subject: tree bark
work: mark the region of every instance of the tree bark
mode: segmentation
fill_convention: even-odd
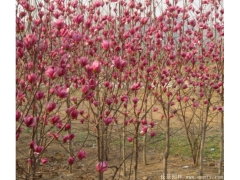
[[[166,143],[164,155],[163,160],[163,168],[164,178],[167,179],[167,171],[168,159],[170,148],[170,133],[169,122],[169,118],[167,119],[166,134]]]
[[[223,164],[224,150],[224,115],[222,111],[221,116],[221,121],[220,126],[221,130],[220,135],[220,155],[219,164],[218,171],[218,175],[221,176],[223,175],[223,167],[222,169]]]

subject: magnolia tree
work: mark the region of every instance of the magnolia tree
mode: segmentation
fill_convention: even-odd
[[[94,0],[89,2],[56,0],[45,0],[41,2],[32,2],[25,0],[17,0],[16,13],[16,141],[27,143],[28,152],[25,156],[28,162],[28,169],[24,171],[25,178],[34,178],[41,165],[47,164],[50,160],[44,156],[56,141],[68,156],[66,160],[70,174],[75,171],[73,166],[89,156],[84,147],[89,135],[96,140],[96,156],[94,161],[99,180],[103,178],[103,173],[110,167],[115,169],[111,179],[114,179],[120,168],[126,176],[126,161],[131,158],[130,169],[134,169],[133,179],[138,179],[139,137],[143,137],[143,163],[147,165],[147,139],[156,136],[155,124],[160,121],[164,123],[162,127],[165,134],[166,147],[163,156],[163,170],[165,179],[168,173],[167,168],[170,149],[170,126],[172,119],[177,118],[183,123],[194,163],[200,167],[199,175],[203,175],[203,155],[206,133],[209,125],[215,116],[221,113],[221,155],[218,174],[222,175],[223,151],[223,37],[223,12],[222,1],[204,0],[197,4],[191,0],[187,1],[165,1],[160,3],[156,1],[125,1],[121,0],[111,1]],[[119,153],[121,160],[118,164],[109,165],[109,160],[113,131],[121,140],[121,147]],[[75,128],[88,135],[81,146],[75,147],[73,142],[77,138]],[[126,141],[132,143],[131,151],[126,152]],[[152,115],[159,111],[162,115],[156,118]],[[196,123],[200,124],[197,131],[191,131],[192,127],[196,129]],[[190,115],[186,115],[186,111],[191,111]],[[17,151],[22,151],[17,145]],[[87,174],[83,169],[81,174]]]

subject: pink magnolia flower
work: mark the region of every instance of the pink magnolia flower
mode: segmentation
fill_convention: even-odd
[[[150,133],[151,138],[152,137],[156,136],[156,131],[155,133],[154,131]]]
[[[37,100],[40,100],[45,97],[45,96],[44,92],[40,91],[38,91],[35,96]]]
[[[27,49],[30,49],[37,41],[37,36],[34,34],[27,34],[25,38],[23,39],[23,43]]]
[[[105,171],[107,171],[108,167],[108,163],[105,161],[101,162],[99,162],[96,164],[96,168],[99,173],[101,173]]]
[[[113,102],[114,101],[110,98],[107,98],[106,101],[107,105],[111,105]]]
[[[185,95],[184,100],[185,103],[188,102],[189,98],[190,97],[186,96]]]
[[[22,128],[18,128],[17,132],[16,133],[16,141],[18,141],[19,136],[20,138],[20,133],[22,132]]]
[[[67,123],[65,126],[65,131],[69,130],[71,128],[71,124]]]
[[[148,127],[146,126],[142,126],[140,134],[144,135],[145,134],[147,133]]]
[[[68,95],[68,93],[69,89],[65,87],[59,87],[55,89],[55,92],[58,97],[62,98],[66,98]]]
[[[128,96],[124,95],[120,97],[120,100],[123,102],[128,102]]]
[[[57,19],[57,21],[53,23],[55,24],[53,26],[57,28],[58,29],[59,29],[63,28],[64,24],[64,23],[63,19]]]
[[[168,98],[169,97],[172,96],[172,92],[170,91],[168,92],[167,93]]]
[[[193,107],[198,107],[198,103],[196,102],[194,102],[193,105]]]
[[[131,9],[135,7],[135,4],[133,0],[131,0],[128,5],[130,7],[128,8],[132,8]]]
[[[84,110],[80,110],[79,113],[81,115],[85,114],[84,113]]]
[[[217,107],[218,111],[223,111],[224,109],[224,107],[223,106],[219,106]]]
[[[63,143],[65,143],[69,141],[70,140],[69,135],[65,135],[64,137],[63,135]]]
[[[95,79],[91,78],[88,83],[88,84],[90,88],[90,89],[94,90],[98,84],[98,81]]]
[[[104,5],[104,1],[102,0],[94,0],[93,5],[95,7],[99,7]]]
[[[79,64],[83,67],[87,65],[88,63],[88,58],[86,57],[81,57],[78,61]]]
[[[148,17],[145,17],[141,19],[141,23],[144,24],[146,24],[148,20]]]
[[[206,105],[207,103],[208,105],[208,100],[206,98],[203,103]]]
[[[127,138],[129,142],[132,142],[133,140],[133,138],[131,137],[129,137]]]
[[[155,124],[154,122],[150,122],[149,125],[150,128],[152,128],[156,125]]]
[[[30,83],[34,83],[37,79],[37,77],[35,73],[32,73],[27,76],[28,80]]]
[[[154,107],[153,110],[154,112],[158,111],[158,108]]]
[[[48,161],[48,159],[46,158],[42,158],[41,161],[42,164],[46,164]]]
[[[137,103],[139,99],[136,97],[135,96],[132,100],[134,104],[138,104]]]
[[[51,79],[54,79],[56,77],[57,73],[56,67],[55,69],[54,66],[50,66],[50,68],[49,66],[45,72],[46,76],[47,76]]]
[[[101,65],[99,61],[94,61],[91,66],[91,67],[93,71],[93,72],[98,73],[101,71]]]
[[[104,50],[108,50],[109,49],[111,44],[110,41],[106,40],[103,40],[102,44],[101,42],[102,47]]]
[[[138,83],[134,83],[130,88],[131,90],[135,91],[140,89],[141,87],[141,82],[136,82]]]
[[[39,146],[35,144],[34,147],[34,154],[37,155],[41,153],[44,149],[44,147],[43,146]]]
[[[63,126],[62,122],[60,120],[57,124],[57,128],[61,129]]]
[[[69,157],[68,160],[69,165],[72,165],[73,164],[75,160],[74,157]]]
[[[177,101],[180,102],[182,98],[181,97],[179,94],[177,97]]]
[[[34,145],[35,147],[36,145],[35,141],[31,141],[30,146],[31,149],[34,149]]]
[[[71,120],[72,119],[77,119],[79,112],[75,109],[73,109],[70,113]]]
[[[27,115],[24,119],[24,123],[25,123],[27,127],[31,127],[36,126],[36,118],[32,117],[31,115]]]
[[[108,117],[104,119],[105,126],[106,124],[108,126],[113,120],[113,118],[112,117]]]
[[[84,85],[83,84],[82,89],[83,94],[87,94],[88,90],[89,92],[90,87],[88,85]]]
[[[84,159],[85,157],[86,159],[87,154],[84,150],[80,150],[79,152],[78,150],[77,156],[79,159],[80,160]]]
[[[26,83],[25,80],[21,79],[19,83],[21,88],[24,89],[26,87]]]
[[[127,65],[127,61],[124,60],[120,57],[114,57],[112,63],[113,61],[114,66],[121,71],[123,71],[123,70]]]
[[[141,121],[142,125],[146,125],[147,123],[147,121],[148,120],[144,119]]]
[[[69,134],[69,139],[70,141],[76,136],[74,134]]]
[[[76,16],[73,16],[73,21],[74,23],[79,24],[83,22],[84,20],[84,15],[80,14]]]
[[[59,134],[58,133],[54,133],[53,135],[54,139],[58,139],[59,138]]]
[[[20,110],[19,112],[17,109],[16,114],[16,121],[17,121],[21,118],[22,114]]]
[[[183,84],[182,87],[184,89],[185,89],[189,87],[185,84]]]
[[[76,44],[78,42],[82,39],[82,36],[78,31],[77,33],[73,33],[72,36],[72,38]]]
[[[54,102],[49,102],[46,107],[46,111],[49,112],[53,111],[56,107],[56,103]]]
[[[60,116],[58,115],[53,115],[55,116],[51,117],[50,122],[53,124],[55,124],[59,122],[60,120]]]

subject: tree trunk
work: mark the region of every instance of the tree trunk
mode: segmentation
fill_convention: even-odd
[[[200,147],[200,161],[199,164],[200,162],[199,175],[202,176],[203,176],[203,164],[204,150],[205,141],[206,129],[206,123],[204,122],[203,126],[202,129],[203,127],[202,131],[202,135]]]
[[[221,116],[221,121],[220,125],[221,123],[220,128],[221,128],[220,139],[220,155],[219,164],[218,171],[218,175],[221,176],[223,175],[223,167],[222,169],[223,164],[224,150],[224,115],[222,111]]]
[[[170,140],[169,142],[170,137],[170,133],[169,122],[169,117],[167,120],[166,135],[166,143],[164,155],[163,160],[163,168],[164,178],[167,179],[167,164],[170,148]]]
[[[134,158],[135,156],[134,162],[135,160],[134,169],[134,180],[137,180],[137,176],[138,162],[138,129],[140,124],[141,123],[137,122],[136,129],[135,128],[134,143]]]
[[[96,130],[97,136],[96,142],[97,146],[97,150],[98,162],[101,162],[102,161],[101,154],[101,143],[100,134],[100,130],[99,121],[98,121],[96,126],[97,132]],[[103,178],[103,173],[99,173],[98,178],[100,180],[104,179]]]
[[[125,132],[125,128],[126,128],[124,124],[123,126],[123,135],[122,133],[123,139],[123,143],[122,141],[123,145],[123,148],[122,146],[123,150],[123,155],[122,153],[123,157],[123,162],[124,160],[123,165],[123,173],[125,177],[126,175],[126,167],[125,154],[126,156],[125,148],[126,144],[125,137],[126,139]]]
[[[146,154],[146,133],[143,137],[143,164],[146,165],[147,165]]]

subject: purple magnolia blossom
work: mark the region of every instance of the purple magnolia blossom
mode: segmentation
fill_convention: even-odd
[[[127,61],[124,60],[120,57],[115,57],[117,56],[113,57],[113,60],[112,61],[114,66],[121,71],[125,70],[124,69],[127,65]]]
[[[57,87],[55,90],[56,95],[61,98],[65,98],[69,95],[68,94],[69,89],[65,87]]]
[[[23,120],[25,124],[27,127],[31,127],[36,126],[36,118],[32,117],[34,116],[28,115],[23,119]]]
[[[155,133],[154,131],[150,133],[151,138],[152,137],[156,136],[156,131]]]
[[[101,42],[102,47],[104,50],[108,50],[110,47],[111,43],[107,40],[103,40],[102,44]]]
[[[142,126],[140,133],[141,134],[143,135],[147,133],[148,127],[146,126]]]
[[[136,82],[138,83],[135,83],[129,88],[134,91],[138,90],[142,87],[141,82]]]
[[[75,158],[73,157],[69,157],[68,160],[69,165],[71,165],[75,162]]]
[[[101,71],[101,65],[99,61],[94,61],[91,66],[91,67],[93,71],[93,72],[98,73]]]
[[[45,96],[44,92],[40,91],[38,91],[35,96],[37,100],[40,100],[45,97]]]
[[[113,118],[112,117],[108,117],[104,119],[105,126],[106,124],[108,126],[113,120]]]
[[[101,173],[105,171],[107,171],[108,167],[108,163],[105,161],[101,162],[99,162],[96,164],[96,168],[99,173]]]
[[[49,102],[48,104],[47,102],[46,111],[49,112],[53,111],[56,107],[56,103],[54,102]]]
[[[41,161],[42,164],[46,164],[48,161],[48,159],[46,158],[42,158]]]
[[[54,66],[50,66],[50,68],[49,66],[45,72],[46,76],[47,76],[51,79],[54,79],[55,78],[57,74],[57,70]]]
[[[85,157],[86,159],[87,154],[84,150],[80,150],[79,152],[78,150],[77,156],[79,159],[80,160],[84,159]]]
[[[133,138],[131,137],[129,137],[127,138],[129,142],[132,142],[133,140]]]
[[[21,118],[22,114],[21,111],[17,110],[16,113],[16,121],[17,121]]]
[[[34,73],[32,73],[27,76],[29,82],[32,83],[36,82],[37,78],[36,74]]]

